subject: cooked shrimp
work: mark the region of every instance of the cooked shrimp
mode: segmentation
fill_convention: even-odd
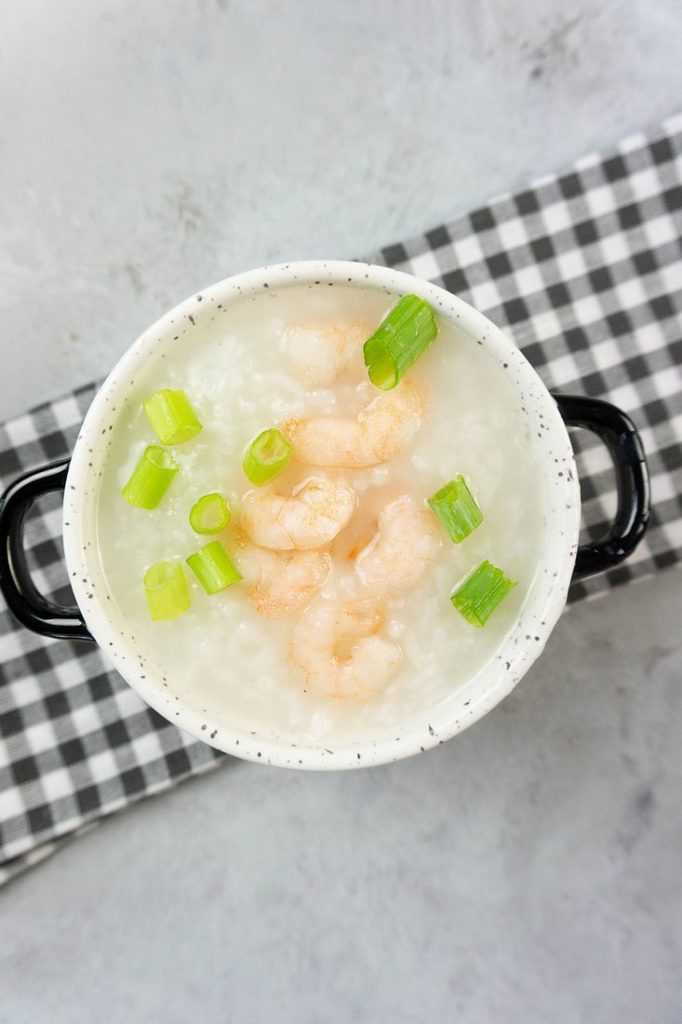
[[[257,612],[270,619],[281,619],[303,609],[314,598],[326,581],[331,570],[332,559],[330,553],[317,551],[276,552],[253,544],[242,534],[235,555],[235,560],[249,588],[249,600]]]
[[[394,390],[380,394],[355,419],[333,416],[324,416],[303,420],[290,419],[283,426],[283,430],[293,445],[295,458],[309,465],[359,468],[384,463],[409,443],[421,425],[422,403],[416,388],[405,380]]]
[[[377,635],[384,621],[383,606],[377,598],[372,598],[354,602],[338,603],[321,600],[312,605],[303,615],[295,627],[291,648],[291,661],[305,674],[308,685],[328,696],[338,698],[361,697],[382,690],[397,669],[401,656],[399,646],[388,638]],[[357,638],[348,653],[342,649]]]
[[[379,516],[377,532],[367,546],[359,553],[355,562],[356,571],[363,583],[375,593],[399,592],[410,589],[434,560],[439,544],[436,533],[433,515],[430,511],[420,508],[410,495],[404,495],[387,504]]]
[[[350,519],[356,506],[356,493],[350,487],[325,477],[312,477],[295,489],[291,496],[284,496],[271,491],[263,493],[251,492],[244,497],[241,513],[241,524],[248,536],[258,545],[276,550],[309,549],[320,547],[332,541]]]
[[[360,372],[363,368],[362,346],[372,333],[372,329],[368,324],[355,320],[330,325],[299,325],[287,329],[284,336],[284,349],[306,383],[318,387],[328,386],[344,373],[356,367]]]

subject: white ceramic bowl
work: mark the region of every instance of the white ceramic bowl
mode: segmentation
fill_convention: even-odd
[[[391,269],[352,262],[317,261],[285,264],[257,269],[222,281],[181,303],[146,330],[117,364],[94,399],[76,442],[66,481],[63,522],[64,547],[71,585],[86,628],[124,678],[148,704],[186,731],[228,753],[263,763],[309,769],[355,768],[397,760],[441,743],[477,721],[511,691],[541,652],[563,608],[576,559],[580,519],[579,483],[570,440],[557,404],[517,347],[488,319],[459,298],[427,282]],[[213,719],[185,693],[179,698],[173,691],[173,679],[164,682],[148,664],[141,665],[130,625],[108,596],[96,546],[96,528],[99,482],[107,452],[107,437],[144,362],[178,333],[178,324],[190,325],[198,338],[218,304],[225,305],[268,287],[273,289],[295,283],[326,287],[331,283],[373,286],[395,294],[416,293],[428,301],[440,316],[451,320],[502,365],[518,393],[520,407],[534,429],[530,432],[544,467],[544,486],[548,523],[541,569],[525,598],[518,619],[493,657],[466,688],[466,697],[450,699],[438,708],[424,706],[400,731],[375,737],[374,741],[329,748],[328,744],[308,745],[287,734],[264,733],[255,719],[247,731]],[[11,607],[32,629],[37,625],[9,592],[8,568],[0,566],[0,583]],[[63,614],[61,631],[53,610],[52,628],[41,629],[54,635],[79,635],[80,624],[66,628],[68,613]],[[9,580],[21,590],[21,580]]]

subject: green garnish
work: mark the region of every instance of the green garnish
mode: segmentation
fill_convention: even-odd
[[[165,445],[176,445],[186,442],[198,434],[203,428],[183,390],[162,389],[143,402],[144,410],[161,443]]]
[[[153,621],[172,620],[189,609],[190,605],[190,595],[183,567],[179,561],[167,560],[153,564],[144,575],[144,588],[150,615]]]
[[[158,506],[179,469],[172,455],[157,445],[150,445],[145,450],[122,491],[123,498],[133,506],[143,509],[151,510]]]
[[[471,493],[463,476],[459,474],[455,479],[447,483],[428,499],[428,503],[452,541],[458,544],[471,534],[481,523],[484,517]]]
[[[261,486],[270,482],[282,473],[286,467],[293,451],[293,447],[276,428],[271,428],[260,433],[249,446],[243,458],[243,465],[244,473],[251,482],[257,486]]]
[[[410,368],[436,337],[438,329],[433,311],[427,302],[415,295],[410,294],[403,297],[389,313],[374,333],[364,344],[364,362],[368,369],[370,381],[381,390],[389,390],[395,387]]]
[[[228,504],[220,493],[211,493],[203,496],[193,505],[189,515],[190,525],[195,532],[201,535],[209,535],[221,532],[228,524],[231,518],[231,512]]]
[[[214,594],[242,579],[240,572],[230,559],[222,544],[216,540],[207,544],[198,551],[186,559],[186,563],[195,574],[205,591],[209,594]]]
[[[505,576],[504,572],[486,560],[481,563],[457,589],[451,596],[452,604],[470,624],[476,627],[482,627],[496,608],[513,587],[518,584]]]

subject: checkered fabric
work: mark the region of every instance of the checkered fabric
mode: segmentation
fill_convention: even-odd
[[[588,156],[561,177],[548,177],[409,242],[390,246],[370,258],[431,280],[464,297],[511,334],[552,390],[605,398],[629,412],[641,431],[652,477],[653,515],[649,533],[634,556],[624,565],[600,577],[573,585],[571,599],[594,594],[682,560],[682,118],[679,114],[651,134],[629,137],[609,157]],[[69,836],[132,802],[218,764],[223,755],[193,740],[148,708],[109,666],[101,651],[80,644],[42,639],[17,626],[6,609],[0,607],[0,882],[45,857]],[[5,487],[21,471],[68,454],[95,389],[91,385],[0,427],[0,484]],[[52,496],[29,522],[27,544],[39,588],[63,603],[70,599],[62,562],[58,500]],[[616,507],[613,474],[604,446],[576,431],[587,535],[604,533]]]

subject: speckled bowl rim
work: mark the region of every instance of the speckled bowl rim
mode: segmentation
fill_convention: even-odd
[[[227,753],[259,763],[305,769],[349,769],[391,762],[432,748],[467,728],[498,704],[515,686],[538,657],[564,607],[576,555],[580,520],[580,498],[578,477],[567,429],[549,392],[515,344],[485,316],[459,298],[420,278],[384,267],[348,261],[301,261],[259,268],[228,278],[185,300],[147,329],[121,358],[95,396],[75,444],[65,491],[63,526],[65,556],[74,594],[91,634],[125,680],[153,708],[183,730]],[[537,573],[518,618],[493,658],[475,675],[476,694],[464,703],[456,717],[438,707],[425,707],[397,737],[331,748],[220,726],[204,712],[176,694],[140,654],[104,585],[95,545],[96,503],[110,432],[140,367],[161,341],[196,322],[210,309],[261,291],[296,283],[313,285],[350,284],[377,287],[392,293],[416,293],[431,303],[440,315],[447,317],[489,352],[503,367],[519,391],[523,411],[532,423],[535,444],[543,456],[552,529],[542,570]]]

